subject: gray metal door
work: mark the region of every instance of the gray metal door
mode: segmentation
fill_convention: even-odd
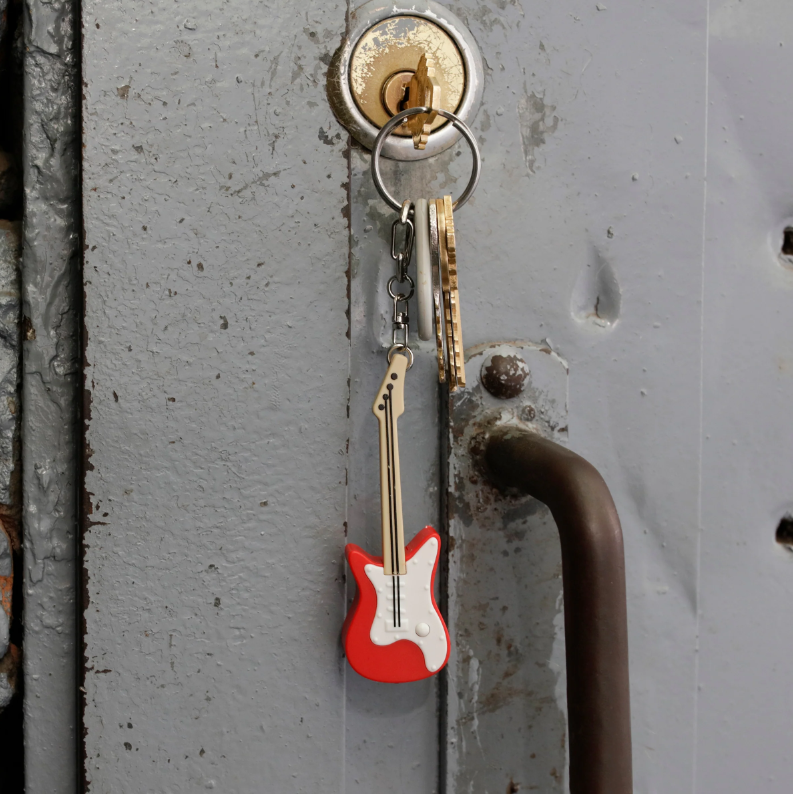
[[[439,792],[462,794],[566,790],[566,734],[560,557],[549,514],[539,504],[510,514],[489,503],[453,433],[460,406],[442,411],[432,347],[417,343],[401,443],[408,534],[431,522],[450,534],[449,622],[455,648],[447,676],[394,687],[366,681],[347,667],[338,637],[352,593],[342,554],[347,541],[377,551],[379,504],[375,425],[370,410],[391,335],[385,281],[394,266],[387,251],[393,217],[370,183],[369,156],[334,119],[326,95],[326,70],[352,9],[340,1],[110,4],[87,0],[82,5],[82,180],[85,412],[82,685],[57,654],[69,654],[69,618],[46,620],[72,603],[60,529],[26,511],[26,586],[31,608],[25,649],[28,793],[73,792],[80,765],[91,792]],[[472,123],[483,154],[482,184],[457,222],[464,337],[472,360],[494,341],[520,348],[543,374],[536,400],[564,441],[599,467],[611,489],[624,526],[628,579],[635,792],[787,792],[790,778],[787,605],[793,590],[793,556],[774,536],[793,509],[791,296],[793,289],[793,198],[786,89],[793,42],[793,8],[782,0],[649,3],[460,0],[449,6],[469,26],[486,63],[483,103]],[[459,193],[468,177],[468,157],[459,146],[418,164],[386,162],[385,179],[400,198]],[[59,315],[47,304],[24,377],[32,401],[53,368]],[[29,42],[51,40],[73,9],[30,3]],[[58,439],[46,438],[56,452],[30,454],[24,475],[30,494],[59,475]],[[69,518],[71,491],[27,504]],[[70,699],[80,684],[84,757],[73,761],[79,721]],[[26,238],[28,263],[47,256]],[[59,198],[29,194],[30,209]]]

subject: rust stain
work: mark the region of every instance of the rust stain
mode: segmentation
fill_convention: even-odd
[[[10,621],[12,613],[12,601],[13,579],[13,575],[7,576],[0,576],[0,599],[3,609]]]
[[[24,340],[28,341],[32,341],[36,340],[36,332],[29,317],[24,316],[22,322],[22,336]]]

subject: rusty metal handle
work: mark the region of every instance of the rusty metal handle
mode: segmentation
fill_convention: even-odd
[[[623,539],[619,518],[608,487],[598,471],[582,457],[553,442],[528,431],[503,428],[489,436],[482,455],[488,474],[497,488],[517,490],[536,498],[549,506],[560,535],[562,549],[570,761],[570,794],[632,794],[632,773],[627,618]]]

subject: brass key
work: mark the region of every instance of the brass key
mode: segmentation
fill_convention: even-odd
[[[426,114],[420,113],[410,117],[407,121],[407,126],[412,136],[415,149],[425,150],[431,131],[431,126],[437,117],[437,111],[441,106],[441,88],[436,76],[436,65],[434,60],[422,54],[417,69],[406,90],[404,109],[416,107],[430,107],[433,111]]]
[[[454,373],[453,383],[457,384],[452,388],[465,387],[464,350],[461,329],[460,304],[458,278],[455,231],[453,215],[453,208],[451,196],[446,195],[443,199],[445,226],[445,237],[448,266],[448,296],[449,312],[446,319],[447,329],[447,338],[451,337],[452,342],[450,360],[450,368]]]
[[[435,309],[436,342],[440,382],[448,381],[451,392],[465,385],[464,356],[461,328],[459,288],[454,223],[451,196],[430,201],[430,241],[433,277],[433,290]]]

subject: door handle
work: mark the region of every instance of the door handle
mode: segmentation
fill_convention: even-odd
[[[627,618],[623,536],[617,511],[606,483],[592,464],[568,449],[533,432],[513,427],[502,427],[491,431],[482,448],[482,463],[493,484],[500,490],[516,490],[546,503],[557,526],[561,542],[567,677],[569,748],[570,794],[632,794],[632,769]]]

